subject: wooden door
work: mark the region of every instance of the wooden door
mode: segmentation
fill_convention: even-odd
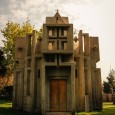
[[[50,111],[66,111],[67,105],[67,87],[66,80],[60,80],[54,79],[56,80],[50,80]]]

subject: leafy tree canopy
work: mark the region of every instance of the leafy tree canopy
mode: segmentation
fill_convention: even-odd
[[[111,87],[109,83],[109,82],[104,81],[103,84],[103,92],[108,94],[113,93],[111,91]]]
[[[114,93],[115,91],[115,70],[114,69],[110,69],[110,71],[107,78],[106,77],[107,81],[108,82],[104,81],[103,84],[103,89],[104,93]]]
[[[15,48],[14,44],[16,37],[19,37],[26,36],[27,33],[31,33],[34,28],[33,24],[32,26],[29,20],[27,19],[28,20],[21,25],[17,23],[11,22],[13,21],[8,21],[8,22],[3,30],[1,30],[1,31],[3,35],[5,40],[3,40],[4,45],[3,49],[6,56],[8,67],[9,65],[9,74],[12,74],[12,72],[14,64],[14,48]]]
[[[4,54],[2,47],[0,47],[0,76],[5,76],[7,73],[7,61]]]
[[[107,79],[109,83],[112,87],[114,86],[115,76],[115,70],[113,69],[111,69],[109,74],[108,75]]]

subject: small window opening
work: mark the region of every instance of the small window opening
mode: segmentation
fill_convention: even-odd
[[[61,62],[71,62],[71,55],[61,55]]]
[[[61,46],[62,48],[60,49],[64,50],[67,50],[67,42],[62,42]]]
[[[64,55],[61,55],[61,62],[67,62],[68,58],[67,60],[68,57]]]
[[[48,50],[53,50],[53,43],[51,42],[49,42],[48,46]]]
[[[27,62],[27,67],[31,67],[31,59],[28,59]]]
[[[49,36],[52,36],[52,29],[49,29]]]
[[[61,32],[61,36],[64,36],[64,29],[62,29]]]
[[[55,19],[58,20],[58,17]]]
[[[40,78],[40,70],[38,70],[38,78]]]
[[[65,28],[61,28],[61,36],[67,36],[67,29]]]
[[[19,50],[17,51],[22,51],[24,49],[21,47],[16,48]]]
[[[15,61],[16,64],[19,64],[19,61]]]
[[[77,71],[76,69],[75,71],[75,76],[77,77],[78,76]]]
[[[46,55],[45,57],[45,61],[48,62],[55,62],[55,55]]]

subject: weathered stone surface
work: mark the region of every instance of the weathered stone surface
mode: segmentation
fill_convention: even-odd
[[[38,111],[44,115],[72,115],[76,112],[86,111],[88,112],[96,109],[101,110],[102,108],[101,84],[101,70],[96,68],[96,63],[100,60],[99,49],[99,43],[97,37],[90,37],[88,33],[83,33],[81,29],[78,34],[78,39],[77,36],[74,42],[73,35],[73,24],[69,24],[68,17],[64,17],[60,16],[58,10],[54,17],[47,17],[46,22],[43,26],[43,37],[37,41],[35,29],[32,33],[26,35],[23,39],[21,37],[16,39],[15,46],[15,62],[16,64],[14,72],[14,82],[13,105],[13,109],[21,109],[25,111]]]

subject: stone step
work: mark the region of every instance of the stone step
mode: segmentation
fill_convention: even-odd
[[[46,112],[45,115],[72,115],[72,112]]]

